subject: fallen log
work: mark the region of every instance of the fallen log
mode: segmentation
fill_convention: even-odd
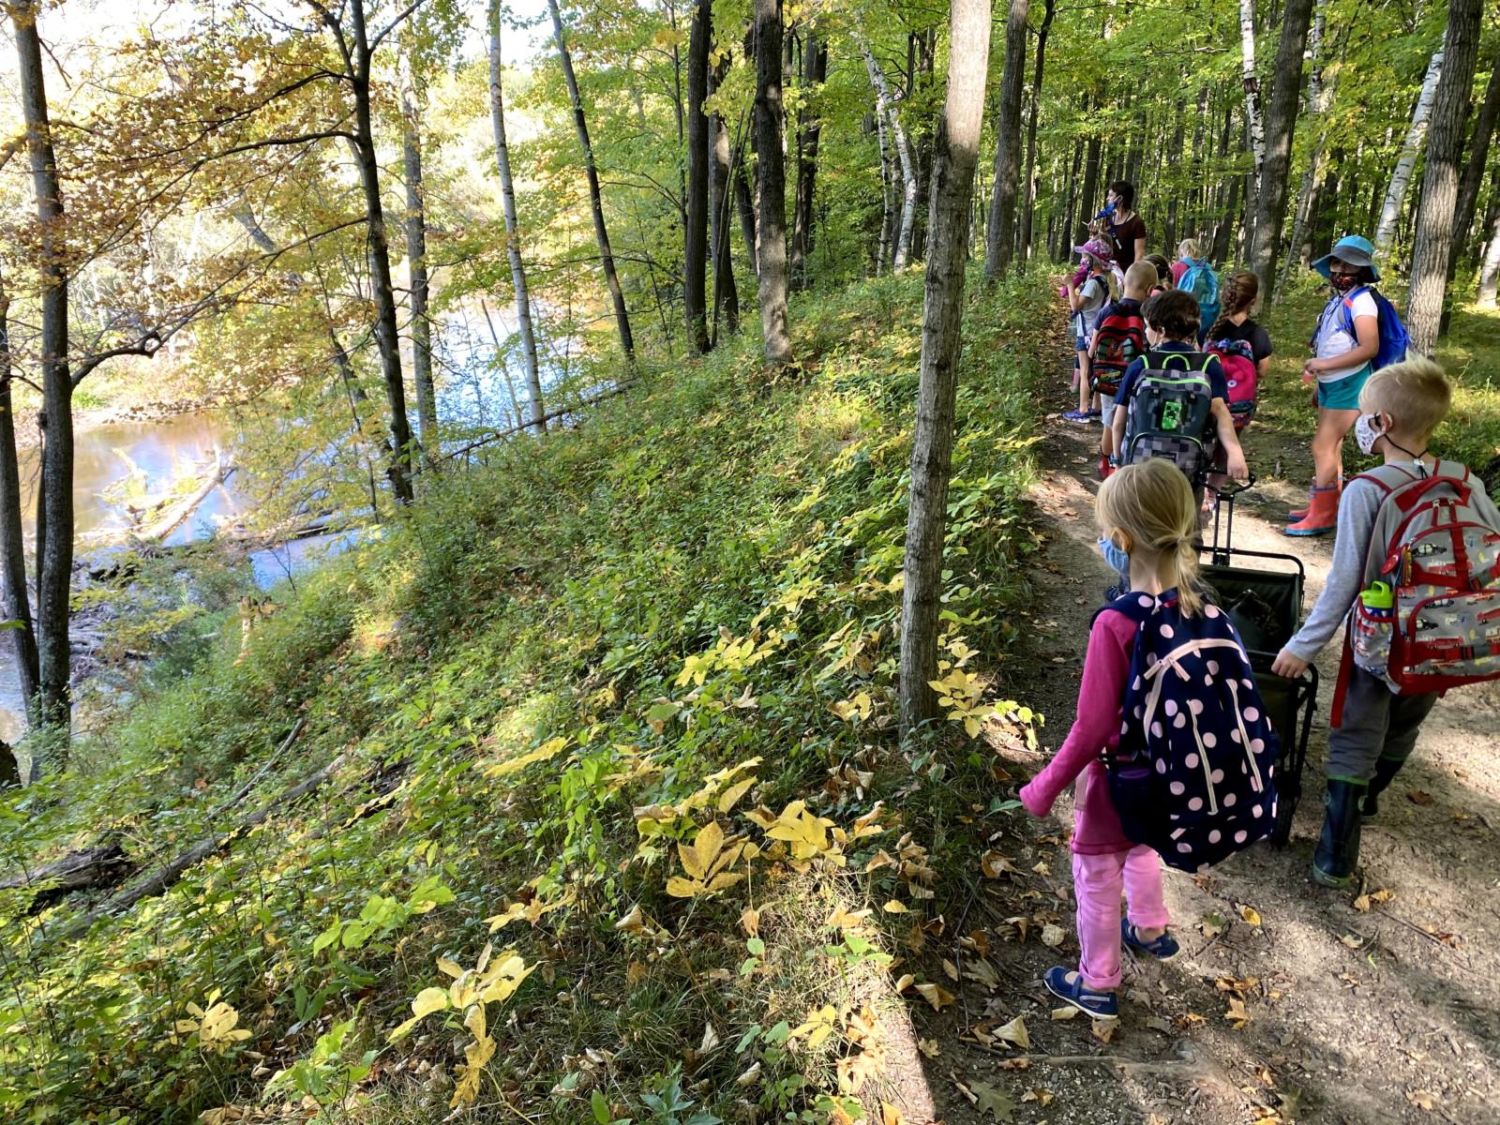
[[[215,448],[215,466],[205,477],[200,487],[187,497],[169,509],[156,521],[135,533],[135,537],[144,542],[154,542],[162,540],[191,515],[213,490],[223,483],[234,470],[234,465],[225,463],[221,450]]]
[[[39,935],[39,944],[66,941],[85,932],[100,920],[122,913],[144,898],[161,894],[176,884],[187,871],[209,857],[229,847],[240,835],[264,822],[273,813],[312,792],[336,773],[347,758],[341,754],[277,797],[242,818],[226,831],[207,836],[160,867],[147,872],[114,894],[93,910],[66,923],[56,930]]]
[[[70,852],[55,860],[0,880],[0,891],[27,888],[37,888],[26,913],[33,914],[74,891],[85,888],[115,885],[132,873],[135,866],[116,840],[96,847]]]

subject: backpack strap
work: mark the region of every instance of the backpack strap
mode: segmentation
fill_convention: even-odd
[[[1346,624],[1344,639],[1331,707],[1329,724],[1331,729],[1340,729],[1342,722],[1344,705],[1353,668],[1352,624]]]

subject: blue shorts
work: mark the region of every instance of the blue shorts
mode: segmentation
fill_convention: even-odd
[[[1336,380],[1326,381],[1319,381],[1317,389],[1319,408],[1331,410],[1359,410],[1359,397],[1365,383],[1373,372],[1367,363],[1360,371]]]

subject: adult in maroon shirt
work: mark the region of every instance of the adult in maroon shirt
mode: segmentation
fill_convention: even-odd
[[[1143,220],[1134,209],[1135,189],[1131,183],[1122,180],[1110,183],[1107,188],[1106,209],[1112,207],[1114,211],[1108,216],[1109,231],[1116,247],[1115,260],[1122,270],[1128,269],[1136,260],[1144,258],[1146,253],[1147,229]]]

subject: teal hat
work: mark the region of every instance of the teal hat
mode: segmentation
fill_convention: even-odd
[[[1347,236],[1336,242],[1330,253],[1312,262],[1310,267],[1326,279],[1330,277],[1330,262],[1334,259],[1356,266],[1369,268],[1374,279],[1379,280],[1379,273],[1373,262],[1374,248],[1368,240],[1360,236]]]

